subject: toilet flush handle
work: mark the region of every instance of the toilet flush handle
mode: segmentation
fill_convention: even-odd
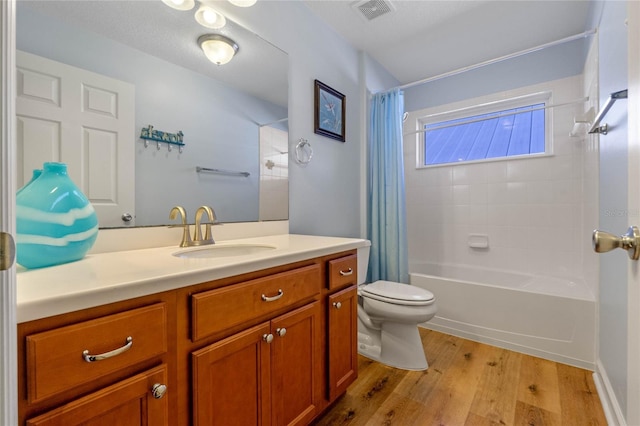
[[[637,226],[632,226],[628,228],[627,233],[621,236],[617,236],[607,232],[596,230],[593,231],[592,242],[594,250],[598,253],[602,253],[610,251],[616,248],[621,248],[627,250],[629,257],[634,260],[640,259],[640,231]]]

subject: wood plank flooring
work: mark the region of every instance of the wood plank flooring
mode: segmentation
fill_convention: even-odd
[[[420,328],[421,334],[430,368],[423,372],[405,371],[388,367],[363,357],[359,357],[359,377],[349,388],[345,396],[339,399],[314,425],[445,425],[449,426],[468,425],[513,425],[544,426],[559,425],[566,426],[607,425],[592,377],[593,372]]]

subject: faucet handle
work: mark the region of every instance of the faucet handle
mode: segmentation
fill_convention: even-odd
[[[193,245],[189,230],[189,227],[187,223],[187,215],[185,209],[181,206],[175,206],[170,210],[169,218],[172,220],[176,219],[177,215],[180,213],[183,230],[183,234],[181,242],[179,247],[187,247]]]
[[[202,206],[197,209],[196,214],[196,225],[195,223],[196,231],[196,235],[195,239],[198,244],[214,244],[215,242],[212,237],[211,226],[216,219],[215,214],[212,208],[208,206]],[[201,226],[201,222],[202,214],[206,212],[209,220],[205,224],[205,234],[203,239],[202,235]]]

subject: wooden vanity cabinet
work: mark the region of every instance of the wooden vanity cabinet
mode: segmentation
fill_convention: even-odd
[[[328,274],[327,313],[328,383],[328,397],[330,403],[345,392],[347,388],[357,377],[358,356],[357,351],[357,257],[354,253],[328,262],[329,270]]]
[[[161,293],[18,324],[18,389],[20,426],[71,425],[230,425],[308,425],[340,396],[357,377],[357,335],[356,250],[343,252],[180,288]],[[86,355],[110,355],[93,363],[84,360]]]
[[[27,426],[77,425],[89,426],[114,425],[123,426],[170,425],[167,398],[163,398],[157,389],[167,382],[167,365],[160,366],[123,380],[113,385],[59,407],[39,416],[27,420]],[[149,389],[155,389],[155,395]]]
[[[170,293],[155,295],[29,322],[18,324],[18,378],[19,424],[31,426],[60,425],[102,425],[113,424],[124,425],[172,425],[170,414],[176,405],[171,389],[176,374],[174,356],[170,343],[175,340],[175,301]]]
[[[194,425],[307,425],[319,412],[320,405],[318,387],[322,374],[318,360],[321,356],[319,349],[319,302],[316,301],[283,315],[217,342],[193,353],[193,405]]]
[[[206,291],[198,291],[191,295],[191,336],[194,343],[206,339],[208,335],[219,335],[227,330],[243,329],[192,352],[192,365],[193,425],[259,424],[266,425],[306,425],[319,413],[322,402],[322,341],[320,305],[319,299],[322,288],[322,262],[315,262],[282,271]]]

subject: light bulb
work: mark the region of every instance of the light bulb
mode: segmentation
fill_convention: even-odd
[[[183,10],[181,11],[191,10],[195,5],[195,0],[162,0],[165,4],[177,10]]]
[[[239,49],[238,45],[232,40],[224,36],[217,34],[210,34],[199,37],[198,42],[208,60],[218,65],[226,64],[231,60]]]
[[[216,29],[220,29],[226,25],[226,18],[221,14],[209,6],[201,5],[197,12],[195,14],[195,18],[198,23],[203,26],[209,28]]]
[[[236,6],[243,7],[249,7],[254,5],[257,1],[258,0],[229,0],[230,3]]]

